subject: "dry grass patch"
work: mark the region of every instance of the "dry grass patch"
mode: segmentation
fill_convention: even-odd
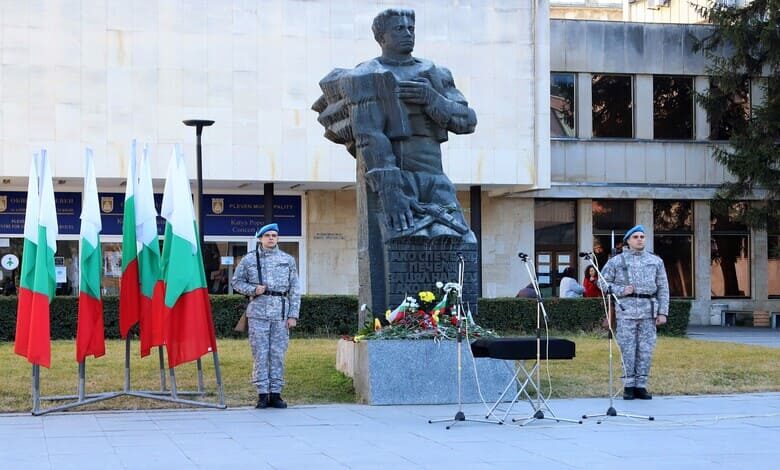
[[[772,391],[780,391],[780,349],[677,338],[661,337],[658,341],[650,385],[651,392],[661,395],[708,394]],[[337,339],[295,339],[291,341],[287,362],[287,383],[283,396],[292,404],[333,403],[354,403],[356,399],[351,380],[334,370]],[[597,397],[606,395],[608,383],[608,343],[606,339],[591,335],[568,336],[576,342],[577,357],[569,361],[549,361],[553,397]],[[227,406],[245,406],[253,404],[257,398],[250,382],[251,368],[251,354],[246,340],[221,339],[218,344]],[[13,354],[13,343],[0,343],[0,411],[30,411],[30,367],[26,360]],[[116,391],[122,389],[124,377],[124,341],[107,341],[107,355],[99,359],[89,359],[87,363],[87,392]],[[73,341],[53,341],[53,369],[42,369],[42,395],[75,394],[77,385],[77,371]],[[159,390],[159,371],[156,353],[144,359],[137,358],[138,342],[133,342],[132,385],[134,389]],[[170,408],[172,404],[143,399],[123,397],[98,403],[83,409],[133,409]],[[193,390],[196,386],[196,369],[194,364],[187,364],[176,371],[179,390]],[[203,360],[206,389],[212,393],[205,399],[216,401],[213,365],[210,355]],[[616,345],[614,349],[616,387],[620,387],[620,356]],[[547,369],[542,368],[542,392],[548,392]]]

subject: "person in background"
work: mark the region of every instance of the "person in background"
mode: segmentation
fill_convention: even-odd
[[[517,295],[516,293],[516,298],[537,298],[536,293],[532,283],[529,283],[528,285],[518,291]]]
[[[582,297],[585,289],[576,281],[572,267],[567,267],[561,274],[561,279],[559,287],[559,298],[575,298]]]
[[[591,265],[586,268],[584,279],[583,278],[584,297],[602,297],[602,292],[598,285],[598,278],[595,267]]]

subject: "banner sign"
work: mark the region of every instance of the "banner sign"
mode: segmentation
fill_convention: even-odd
[[[25,211],[27,200],[27,192],[0,192],[0,234],[9,235],[17,234],[21,236],[24,232]],[[82,194],[77,192],[55,192],[55,202],[60,235],[79,235],[80,225],[79,217],[81,212]]]
[[[205,235],[210,236],[246,236],[253,237],[257,230],[266,223],[264,216],[264,197],[260,195],[223,195],[207,194],[203,196],[204,202],[204,219]],[[301,201],[301,196],[279,195],[274,195],[274,220],[280,227],[280,236],[301,236],[302,232]]]
[[[206,236],[244,236],[253,237],[257,230],[266,223],[264,219],[264,199],[262,195],[222,195],[208,194],[203,196],[204,206],[204,227]],[[27,198],[27,192],[0,192],[0,235],[22,235],[24,231],[25,210]],[[281,236],[302,236],[302,207],[301,196],[274,195],[274,222],[279,224]],[[77,192],[56,192],[55,197],[60,235],[78,235],[80,228],[80,217],[82,206],[82,194]],[[101,235],[121,235],[125,197],[124,193],[98,193],[102,225]],[[165,220],[158,215],[157,221],[158,235],[164,234]],[[156,209],[159,215],[162,203],[162,194],[154,194]]]
[[[124,207],[125,193],[99,193],[98,197],[99,201],[101,215],[102,229],[101,235],[122,235],[122,231]],[[165,227],[165,220],[159,215],[162,204],[162,194],[154,194],[154,198],[155,208],[158,214],[157,219],[157,229],[158,235],[163,235]]]

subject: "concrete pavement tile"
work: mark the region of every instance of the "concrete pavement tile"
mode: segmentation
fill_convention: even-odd
[[[2,466],[9,469],[46,470],[56,468],[52,465],[48,454],[39,452],[32,454],[7,456],[2,458]]]
[[[196,464],[192,461],[175,446],[131,446],[126,447],[117,447],[113,449],[124,466],[131,469],[166,468],[169,470],[173,468],[193,468]]]
[[[320,450],[294,437],[287,436],[281,437],[264,437],[259,439],[254,436],[244,436],[238,435],[233,437],[233,440],[239,444],[242,448],[259,455],[270,455],[275,456],[279,454],[310,453],[316,453]],[[330,446],[334,445],[332,441]]]
[[[109,444],[113,447],[140,446],[155,446],[174,445],[168,435],[154,430],[143,431],[132,430],[127,432],[117,431],[106,432],[105,435],[108,440]]]
[[[124,469],[120,456],[109,454],[102,454],[98,456],[83,453],[81,454],[65,454],[57,455],[56,457],[52,456],[53,467],[57,469],[90,470]]]
[[[86,454],[91,453],[100,455],[114,453],[107,438],[102,435],[95,435],[91,436],[65,437],[46,437],[46,448],[49,455],[68,454]]]
[[[339,463],[323,453],[312,453],[308,454],[288,454],[274,457],[273,459],[265,459],[261,461],[274,469],[281,470],[299,470],[302,468],[315,468],[319,470],[344,469],[349,467]]]
[[[0,463],[5,457],[21,456],[32,453],[41,453],[41,449],[45,449],[46,443],[45,438],[40,435],[34,437],[20,436],[10,436],[7,438],[0,437]]]

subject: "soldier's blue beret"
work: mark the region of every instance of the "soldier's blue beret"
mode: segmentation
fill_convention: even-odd
[[[633,227],[626,232],[623,238],[624,243],[633,233],[640,232],[645,233],[645,230],[642,224]]]
[[[258,231],[257,230],[255,237],[258,238],[263,236],[266,232],[273,231],[277,232],[277,234],[279,233],[279,229],[278,224],[274,223],[273,223],[262,226]]]

